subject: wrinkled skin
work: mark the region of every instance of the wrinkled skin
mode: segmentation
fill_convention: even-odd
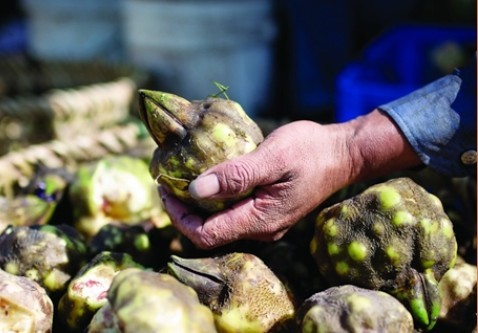
[[[198,213],[165,191],[162,192],[163,201],[173,224],[197,246],[203,248],[213,248],[242,239],[251,239],[265,241],[278,240],[293,226],[335,192],[348,185],[372,177],[376,177],[408,167],[420,164],[420,160],[394,123],[385,115],[376,109],[369,114],[347,123],[323,125],[309,121],[296,121],[277,128],[252,152],[224,162],[212,167],[195,179],[189,186],[190,193],[197,199],[213,199],[222,200],[239,196],[252,191],[252,195],[247,196],[229,208],[206,217]]]
[[[294,304],[286,288],[270,269],[257,256],[246,253],[232,253],[212,258],[204,258],[188,259],[172,256],[168,268],[168,272],[184,283],[192,287],[197,292],[202,303],[208,305],[213,312],[218,332],[225,333],[244,332],[255,333],[287,331],[287,327],[290,323],[295,312]]]
[[[113,221],[119,221],[130,225],[134,225],[160,214],[162,209],[154,182],[149,175],[147,164],[143,161],[137,158],[119,155],[106,157],[94,163],[81,166],[78,170],[69,192],[70,199],[73,204],[75,219],[75,227],[88,239],[94,236],[102,226]]]
[[[366,289],[350,285],[336,286],[313,295],[304,301],[298,311],[297,318],[297,324],[301,333],[342,333],[355,332],[384,333],[388,332],[413,333],[414,329],[412,317],[405,307],[395,298],[384,292]]]
[[[53,317],[53,304],[43,288],[35,282],[27,278],[10,274],[0,269],[0,332],[42,333],[50,333],[52,329]]]
[[[100,308],[107,302],[106,295],[113,279],[119,271],[129,268],[143,268],[138,263],[134,262],[130,255],[126,253],[101,252],[85,265],[78,272],[68,285],[67,290],[58,303],[58,316],[69,332],[82,332],[90,321],[96,311]]]
[[[352,284],[366,288],[386,291],[399,299],[411,312],[418,327],[425,330],[431,330],[437,319],[441,302],[437,287],[438,282],[446,271],[453,266],[457,255],[457,246],[452,223],[444,212],[440,200],[428,192],[408,178],[398,178],[372,186],[357,196],[322,210],[316,221],[316,232],[311,244],[311,251],[323,275],[332,285],[345,284]]]
[[[211,311],[205,306],[199,303],[197,295],[193,289],[181,283],[170,275],[147,271],[134,268],[130,268],[122,271],[115,276],[107,295],[108,303],[101,308],[90,324],[88,332],[135,333],[216,333]]]
[[[254,150],[263,139],[262,132],[256,123],[250,119],[239,104],[233,101],[219,98],[211,98],[191,102],[181,97],[172,94],[156,91],[140,90],[140,106],[139,110],[141,118],[158,147],[155,151],[150,166],[150,170],[154,179],[176,197],[184,201],[209,211],[215,211],[222,210],[234,200],[196,200],[192,198],[188,190],[190,182],[207,169],[221,162],[244,154]]]
[[[58,226],[46,225],[41,226],[19,227],[9,227],[0,234],[0,268],[9,273],[21,276],[25,276],[41,285],[51,295],[60,293],[64,291],[69,281],[86,259],[87,249],[82,237],[72,227],[65,225]]]

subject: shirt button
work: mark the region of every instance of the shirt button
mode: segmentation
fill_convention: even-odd
[[[461,160],[463,164],[468,165],[476,164],[477,162],[477,152],[474,150],[470,150],[465,152],[461,155]]]

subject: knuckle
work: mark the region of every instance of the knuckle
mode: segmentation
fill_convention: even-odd
[[[228,193],[237,194],[246,192],[256,181],[256,172],[250,162],[241,160],[242,161],[236,161],[233,163],[228,164],[222,173],[222,177],[220,177],[220,184],[223,189]]]

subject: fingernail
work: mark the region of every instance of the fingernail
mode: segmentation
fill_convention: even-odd
[[[219,182],[215,174],[211,174],[206,176],[198,178],[191,182],[189,186],[189,191],[192,197],[196,199],[200,199],[209,197],[218,193],[220,189]]]

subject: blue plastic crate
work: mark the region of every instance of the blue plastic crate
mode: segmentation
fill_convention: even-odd
[[[365,49],[360,60],[347,66],[337,77],[336,105],[334,117],[336,122],[346,121],[367,113],[382,104],[393,100],[405,95],[446,74],[431,60],[432,54],[441,45],[452,42],[462,50],[464,55],[473,54],[476,49],[476,29],[470,27],[414,26],[398,26],[388,31],[377,39]]]

